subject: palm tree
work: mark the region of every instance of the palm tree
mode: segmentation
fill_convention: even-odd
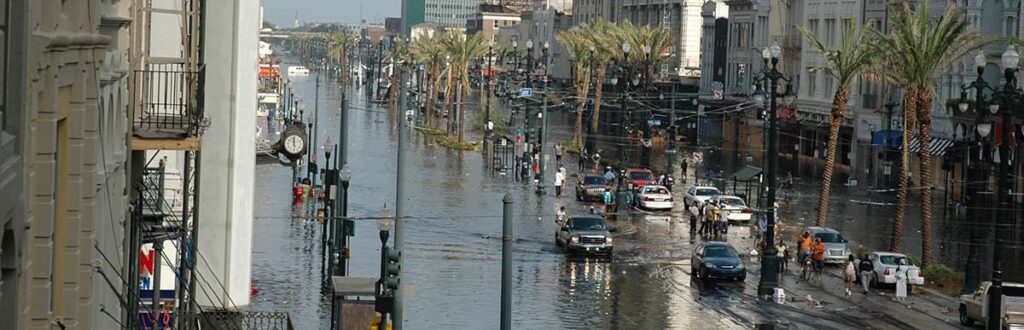
[[[909,131],[915,128],[920,146],[920,176],[921,196],[922,266],[927,267],[932,261],[931,244],[931,229],[932,203],[931,196],[932,172],[929,146],[934,88],[933,83],[945,69],[971,52],[991,43],[996,39],[982,37],[979,31],[970,27],[962,9],[955,6],[948,6],[939,16],[932,18],[927,0],[913,7],[904,2],[893,18],[891,33],[878,36],[874,50],[885,57],[886,68],[882,70],[884,77],[896,76],[893,82],[902,83],[905,90],[905,126]],[[908,182],[909,168],[908,134],[904,134],[903,161],[896,218],[890,249],[894,251],[899,250]]]
[[[821,70],[838,81],[838,88],[834,94],[831,112],[829,137],[826,158],[822,180],[818,214],[816,222],[816,226],[825,226],[827,216],[831,185],[833,175],[840,129],[843,123],[846,109],[849,99],[850,86],[853,80],[874,63],[874,54],[870,48],[870,25],[860,25],[852,20],[846,20],[843,29],[838,50],[829,50],[820,41],[815,34],[800,25],[798,29],[820,55],[825,66],[811,70]]]
[[[390,88],[389,89],[389,99],[392,105],[397,108],[398,96],[402,71],[398,68],[404,63],[412,63],[412,58],[409,49],[409,43],[400,38],[398,38],[393,44],[387,56],[387,60],[391,61],[392,69],[392,73],[389,77]]]
[[[582,137],[583,114],[589,90],[591,69],[588,55],[593,52],[584,29],[580,27],[574,27],[570,29],[556,34],[555,38],[569,54],[569,59],[574,68],[576,73],[574,81],[574,86],[576,90],[576,100],[577,106],[575,127],[572,142],[578,145],[582,145],[581,137]]]
[[[593,54],[595,69],[595,84],[593,114],[591,120],[591,132],[596,134],[599,128],[601,105],[603,90],[603,83],[605,80],[609,64],[612,59],[621,57],[621,43],[616,36],[617,27],[613,24],[603,19],[598,19],[593,21],[588,25],[584,27],[590,43],[594,50]]]
[[[348,87],[350,72],[348,66],[348,61],[349,51],[356,40],[356,36],[346,28],[343,27],[327,36],[327,41],[328,57],[337,61],[341,68],[341,83],[343,89]]]
[[[470,36],[465,36],[457,35],[454,37],[445,39],[445,46],[451,56],[451,68],[454,69],[456,76],[454,83],[458,85],[462,98],[458,108],[458,142],[464,142],[465,120],[465,105],[470,89],[470,78],[469,67],[472,62],[487,53],[487,48],[483,41],[483,36],[479,32]],[[454,81],[449,81],[450,86]]]
[[[665,62],[668,59],[662,55],[664,50],[668,49],[673,46],[673,40],[670,31],[665,27],[635,26],[627,21],[621,24],[621,38],[635,47],[636,52],[630,56],[630,61],[635,65],[642,68],[641,75],[645,84],[648,85],[654,81],[655,73],[655,69]]]
[[[411,46],[410,50],[417,62],[419,62],[425,65],[426,81],[427,86],[426,93],[426,98],[424,98],[425,124],[432,125],[435,102],[437,97],[437,89],[440,84],[441,70],[445,62],[445,58],[444,51],[440,42],[441,39],[432,34],[419,37]]]

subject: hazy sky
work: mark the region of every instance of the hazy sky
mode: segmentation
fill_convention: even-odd
[[[400,17],[401,0],[261,0],[264,10],[264,19],[277,26],[291,27],[297,13],[299,22],[331,22],[358,23],[362,19],[372,22],[383,23],[385,17]],[[363,9],[360,15],[360,5]]]

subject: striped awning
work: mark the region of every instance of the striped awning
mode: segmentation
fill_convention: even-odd
[[[929,144],[929,153],[934,156],[944,156],[948,148],[952,146],[956,141],[935,137],[931,137]],[[910,152],[915,153],[920,152],[921,148],[921,142],[916,138],[912,138],[910,145]]]

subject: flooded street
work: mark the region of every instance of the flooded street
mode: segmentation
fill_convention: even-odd
[[[575,201],[570,183],[569,192],[556,199],[552,188],[547,196],[537,196],[533,184],[525,185],[503,175],[490,175],[479,152],[456,152],[437,145],[430,137],[411,131],[408,146],[408,214],[402,280],[407,289],[405,326],[409,329],[496,329],[499,310],[501,251],[501,198],[509,192],[514,200],[515,241],[513,287],[513,327],[517,329],[745,329],[764,322],[780,322],[805,328],[842,328],[861,323],[827,315],[806,316],[800,310],[753,299],[757,289],[756,263],[748,262],[749,275],[745,282],[699,284],[690,277],[690,252],[697,241],[690,239],[686,222],[666,216],[635,214],[627,220],[610,221],[615,229],[615,254],[611,260],[569,259],[554,245],[554,213],[562,205],[571,214],[587,213],[588,205]],[[263,162],[257,165],[254,260],[252,285],[262,291],[253,299],[252,310],[287,310],[298,329],[328,329],[330,301],[320,292],[320,222],[303,217],[303,211],[290,205],[292,169],[283,164]],[[394,211],[397,137],[395,112],[367,103],[362,89],[350,92],[348,157],[352,172],[348,215],[356,217],[377,216],[385,205]],[[375,221],[357,221],[349,266],[351,276],[379,277],[379,242]],[[319,144],[328,136],[338,142],[339,97],[337,83],[321,77]],[[308,114],[313,111],[314,75],[290,79]],[[747,227],[735,227],[726,239],[739,247],[751,237]],[[563,161],[572,174],[575,170],[575,157],[567,155]],[[565,132],[549,135],[549,141],[569,140]],[[467,139],[480,140],[479,134],[467,127]]]

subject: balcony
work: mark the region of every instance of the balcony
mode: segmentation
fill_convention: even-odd
[[[201,89],[202,79],[200,72],[188,71],[186,64],[178,63],[149,64],[146,70],[137,70],[132,75],[132,94],[131,101],[133,133],[132,150],[198,150],[200,146],[201,123],[203,118]]]

